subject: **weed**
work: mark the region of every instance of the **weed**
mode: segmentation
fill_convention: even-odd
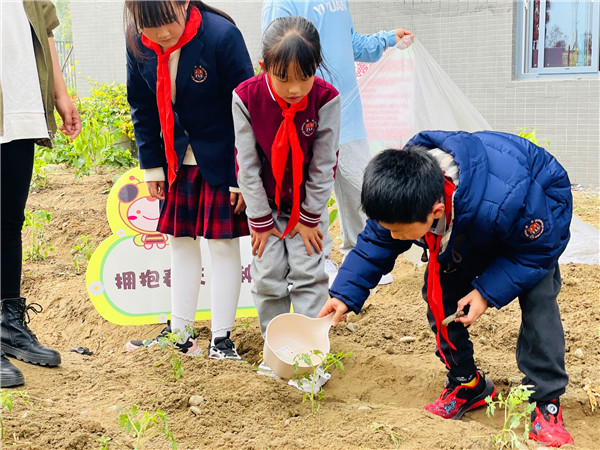
[[[23,260],[40,261],[46,259],[49,252],[54,251],[54,249],[49,241],[45,237],[45,224],[49,224],[53,214],[45,210],[37,210],[33,212],[25,209],[25,220],[23,225],[23,229],[31,226],[31,247],[26,247],[23,251]]]
[[[522,443],[521,439],[526,443],[531,425],[530,421],[531,415],[536,406],[535,402],[529,403],[523,407],[522,404],[527,402],[532,394],[531,385],[519,385],[521,386],[512,387],[505,399],[500,392],[495,402],[489,395],[486,399],[487,405],[486,415],[489,417],[495,413],[496,408],[500,408],[504,409],[504,425],[500,433],[491,437],[493,442],[501,448],[520,448]],[[516,430],[521,425],[521,420],[523,420],[523,433],[519,434]]]
[[[92,240],[92,236],[88,235],[81,235],[77,237],[75,246],[72,248],[71,253],[73,256],[73,264],[78,274],[82,267],[87,265],[91,258],[97,246]]]
[[[4,441],[4,433],[3,410],[8,412],[12,411],[14,404],[14,400],[16,397],[22,399],[27,405],[29,402],[29,395],[24,391],[9,391],[5,389],[0,389],[0,441]]]
[[[368,426],[370,431],[375,432],[382,432],[386,433],[392,442],[395,449],[399,448],[403,439],[401,437],[400,433],[396,431],[394,426],[385,424],[373,423]]]
[[[325,354],[318,350],[314,350],[308,353],[299,354],[294,357],[294,363],[293,367],[295,373],[294,378],[300,387],[305,378],[309,381],[309,391],[304,394],[302,401],[304,403],[310,399],[312,413],[316,413],[320,408],[325,392],[323,388],[315,393],[315,383],[319,377],[318,371],[327,374],[336,369],[344,371],[344,367],[342,360],[351,356],[353,352],[345,352],[341,351],[335,354],[329,353]],[[315,356],[321,360],[321,364],[313,367],[312,356]],[[300,362],[304,362],[308,367],[300,367]]]
[[[133,432],[135,439],[136,439],[134,449],[141,449],[144,442],[157,435],[163,434],[168,441],[170,441],[172,449],[177,449],[177,444],[172,432],[169,429],[169,423],[168,418],[165,412],[159,409],[152,414],[145,411],[140,411],[136,405],[132,405],[119,416],[120,425],[128,435]]]

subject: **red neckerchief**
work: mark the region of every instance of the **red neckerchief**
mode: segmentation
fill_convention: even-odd
[[[285,169],[291,147],[292,165],[293,197],[292,208],[289,221],[282,237],[285,237],[294,227],[298,222],[300,215],[300,188],[303,176],[303,161],[304,157],[298,138],[296,126],[293,120],[297,112],[305,110],[307,106],[307,96],[304,97],[297,103],[289,105],[280,97],[275,92],[272,86],[270,78],[266,75],[271,92],[276,100],[282,111],[283,120],[278,130],[271,148],[271,165],[276,184],[275,202],[279,213],[281,192]]]
[[[436,341],[439,352],[447,367],[450,368],[445,356],[441,350],[440,341],[440,333],[453,350],[456,350],[455,346],[450,342],[447,329],[442,323],[445,316],[442,298],[442,291],[440,279],[440,265],[438,259],[442,236],[436,235],[430,231],[424,237],[429,249],[430,254],[428,271],[427,288],[427,300],[435,321],[437,331],[436,336]],[[446,221],[446,226],[449,227],[451,219],[452,201],[452,197],[455,187],[454,183],[448,178],[445,178],[444,193],[444,197]]]
[[[180,38],[174,46],[163,51],[160,45],[148,39],[146,36],[142,35],[142,43],[147,47],[155,51],[157,55],[157,73],[156,96],[161,128],[163,135],[166,156],[168,168],[168,182],[170,186],[175,179],[178,167],[178,159],[174,147],[174,139],[173,135],[174,121],[171,97],[171,82],[168,64],[170,55],[177,50],[186,44],[196,35],[202,21],[202,17],[198,9],[193,6],[190,12],[190,17]]]

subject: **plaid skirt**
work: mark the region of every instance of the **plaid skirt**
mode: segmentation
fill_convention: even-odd
[[[159,232],[178,237],[191,237],[202,236],[208,239],[230,239],[250,235],[246,213],[234,214],[234,208],[230,203],[230,194],[228,186],[211,187],[203,178],[197,166],[182,165],[172,186],[168,188],[165,196],[157,229]]]

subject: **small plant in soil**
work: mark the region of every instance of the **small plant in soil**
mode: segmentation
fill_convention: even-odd
[[[100,447],[99,450],[108,450],[108,443],[113,439],[107,436],[102,436],[98,439],[100,443]]]
[[[180,379],[183,373],[183,368],[181,358],[180,359],[181,353],[175,344],[185,340],[184,333],[170,332],[158,339],[158,343],[159,347],[167,352],[167,356],[155,364],[157,367],[169,361],[171,368],[171,372],[176,381]],[[189,335],[195,336],[195,330],[187,325],[186,330]]]
[[[13,410],[15,398],[21,398],[26,404],[29,403],[29,395],[24,391],[11,391],[4,389],[0,389],[0,441],[4,442],[4,421],[3,423],[4,411],[9,412]]]
[[[79,235],[76,240],[75,246],[72,247],[71,252],[73,256],[73,264],[78,274],[84,266],[87,266],[97,246],[92,240],[92,236],[88,235]]]
[[[49,252],[54,251],[54,249],[49,241],[45,237],[45,225],[50,223],[53,214],[45,210],[37,210],[33,212],[25,209],[25,220],[23,225],[23,229],[30,227],[31,229],[31,246],[24,248],[23,253],[23,260],[41,261],[47,258]]]
[[[489,417],[495,413],[496,408],[500,409],[504,409],[504,422],[503,429],[496,435],[491,436],[493,443],[498,445],[501,448],[520,448],[522,443],[527,441],[531,425],[531,414],[535,408],[535,402],[524,405],[533,393],[530,389],[532,385],[519,385],[521,386],[512,387],[506,397],[499,393],[496,401],[489,396],[486,399],[487,405],[486,415]],[[517,431],[521,424],[521,420],[523,424],[523,434]]]
[[[320,371],[325,374],[329,373],[337,369],[343,371],[344,367],[342,360],[351,356],[353,352],[345,352],[341,351],[335,354],[329,353],[325,354],[317,349],[310,352],[299,354],[294,357],[294,364],[293,366],[295,374],[293,378],[300,386],[308,380],[310,390],[304,394],[302,401],[304,403],[310,400],[312,412],[315,413],[319,411],[321,405],[321,401],[324,397],[326,391],[322,388],[317,391],[316,381],[318,380]],[[311,355],[321,359],[322,363],[314,368]],[[301,367],[300,362],[304,362],[308,367]]]
[[[396,431],[394,426],[385,424],[376,423],[374,422],[368,426],[369,430],[373,432],[381,432],[387,434],[395,448],[396,449],[400,448],[403,439],[398,431]]]
[[[159,409],[152,413],[145,411],[141,411],[136,405],[132,405],[131,407],[125,410],[119,417],[119,421],[120,425],[129,436],[132,432],[136,441],[134,447],[137,450],[142,448],[142,444],[156,435],[164,435],[165,439],[170,442],[172,449],[177,449],[177,444],[172,432],[169,429],[169,421],[165,412]]]

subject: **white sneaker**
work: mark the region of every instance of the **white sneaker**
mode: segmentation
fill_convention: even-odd
[[[290,379],[288,382],[289,385],[294,387],[303,392],[310,393],[312,388],[314,390],[313,395],[319,393],[324,385],[328,382],[332,375],[324,372],[320,366],[316,371],[316,375],[317,379],[312,384],[313,375],[309,375],[308,377],[304,377],[299,379]]]
[[[391,284],[393,281],[393,277],[391,273],[392,272],[383,275],[378,283],[378,285],[384,285]]]
[[[281,378],[263,361],[258,367],[256,371],[258,375],[271,377],[280,380]]]
[[[328,274],[329,278],[329,287],[331,287],[337,275],[339,266],[335,262],[328,258],[326,258],[325,261],[325,272]]]

